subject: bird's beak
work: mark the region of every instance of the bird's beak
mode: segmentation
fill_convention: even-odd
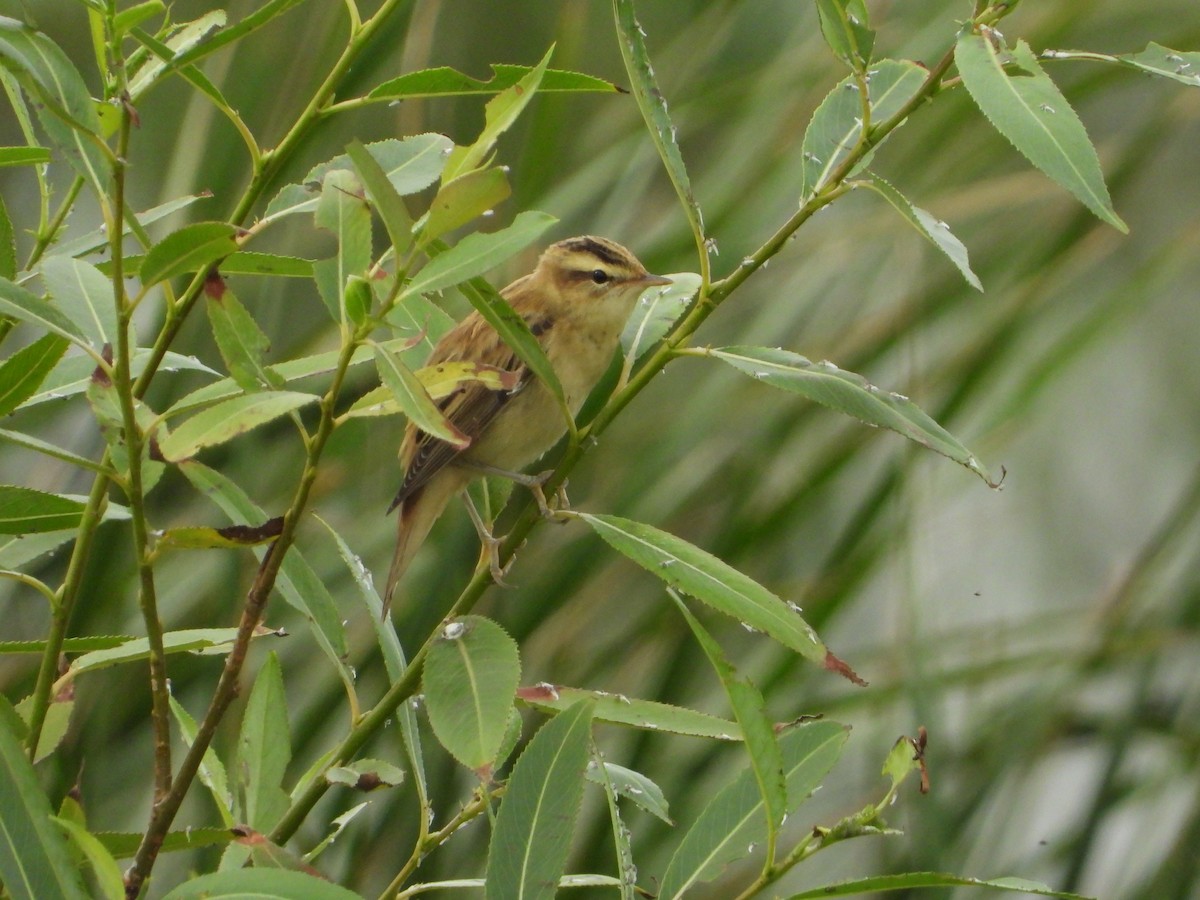
[[[645,289],[653,286],[666,286],[674,283],[672,279],[667,277],[648,273],[637,280]]]

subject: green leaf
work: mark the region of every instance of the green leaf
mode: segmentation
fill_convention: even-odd
[[[107,196],[110,165],[100,137],[101,128],[95,105],[80,74],[63,51],[46,36],[12,19],[0,17],[0,63],[15,74],[26,90],[37,97],[36,110],[45,132],[79,174],[87,180],[100,197]]]
[[[288,808],[290,798],[282,785],[291,756],[290,737],[282,672],[276,653],[272,651],[268,655],[256,678],[242,719],[238,749],[238,793],[243,799],[240,809],[240,820],[259,831],[268,832]]]
[[[470,446],[470,438],[453,425],[443,414],[414,373],[403,364],[395,354],[376,344],[375,351],[376,366],[382,381],[406,415],[420,429],[460,449]]]
[[[767,718],[764,699],[758,688],[730,664],[720,646],[704,628],[674,591],[669,591],[721,682],[742,731],[757,783],[763,800],[768,834],[773,837],[777,834],[786,815],[787,798],[782,766],[782,758],[772,722]]]
[[[1002,52],[987,36],[969,32],[960,36],[955,48],[955,61],[964,84],[976,104],[996,129],[1042,172],[1073,194],[1098,217],[1123,233],[1129,230],[1113,209],[1096,152],[1081,121],[1055,84],[1044,72],[1027,44],[1020,40],[1009,55]]]
[[[237,628],[201,628],[164,632],[163,639],[164,650],[168,655],[177,653],[226,654],[232,647],[237,635]],[[84,653],[72,660],[64,678],[73,679],[82,674],[121,664],[144,660],[149,657],[149,643],[146,637],[124,640],[116,646]],[[251,637],[255,639],[267,636],[281,636],[278,632],[260,626]]]
[[[517,698],[536,709],[544,711],[562,711],[584,698],[594,702],[594,716],[597,720],[649,730],[728,741],[741,741],[741,731],[736,723],[711,715],[682,707],[600,691],[592,691],[544,682],[517,690]]]
[[[982,887],[1011,892],[1061,898],[1068,900],[1089,900],[1083,895],[1061,891],[1055,891],[1041,883],[1021,878],[1009,877],[994,879],[978,879],[946,873],[928,872],[912,872],[903,874],[866,877],[839,882],[791,895],[787,900],[818,900],[818,898],[837,897],[897,890],[907,890],[919,888]]]
[[[592,704],[583,700],[564,711],[541,728],[518,759],[508,782],[488,851],[485,897],[489,900],[553,898],[566,863],[572,834],[582,799],[584,772],[588,759]]]
[[[31,324],[41,329],[58,335],[84,347],[87,343],[83,331],[74,321],[54,305],[35,295],[7,279],[0,278],[0,314]]]
[[[253,318],[222,278],[209,279],[205,287],[206,309],[215,342],[234,381],[244,390],[251,392],[267,387],[281,387],[284,381],[265,365],[264,357],[271,343]]]
[[[694,273],[678,273],[665,276],[671,279],[672,285],[652,288],[643,293],[625,326],[621,338],[621,346],[627,361],[627,366],[631,366],[665,336],[672,326],[682,315],[701,286],[702,277]]]
[[[420,269],[406,286],[398,302],[403,303],[408,296],[437,292],[456,285],[487,272],[530,244],[557,220],[548,214],[536,211],[524,211],[518,215],[510,226],[491,233],[473,233],[465,237],[453,247],[441,253]]]
[[[14,410],[35,393],[46,377],[65,353],[68,342],[57,334],[47,334],[15,353],[0,366],[0,415],[6,415]]]
[[[113,474],[113,470],[95,461],[26,434],[5,429],[0,429],[0,441],[5,441],[88,470],[104,474],[108,476]],[[4,371],[0,369],[0,376]]]
[[[117,341],[117,318],[112,281],[91,264],[57,254],[44,260],[41,266],[42,279],[52,300],[73,322],[77,324],[95,348],[101,348],[106,344],[115,345]]]
[[[44,759],[55,751],[65,737],[69,728],[75,704],[74,699],[52,699],[46,710],[42,729],[33,759],[35,764]],[[28,696],[15,706],[23,720],[28,720],[32,706],[32,696]],[[70,692],[63,692],[65,696],[71,697]]]
[[[829,183],[832,176],[862,139],[862,104],[860,100],[858,83],[853,76],[840,81],[815,110],[805,133],[801,150],[801,198],[808,198]],[[872,125],[890,119],[920,90],[928,73],[923,67],[911,61],[886,59],[875,62],[869,72],[869,96]],[[847,174],[852,175],[869,164],[877,145],[856,163]]]
[[[232,836],[228,829],[213,827],[191,827],[185,830],[169,832],[163,841],[162,852],[170,852],[204,848],[228,843]],[[141,832],[100,832],[95,835],[116,858],[130,858],[135,856],[144,836]]]
[[[1200,87],[1200,52],[1184,52],[1165,47],[1151,41],[1144,50],[1138,53],[1114,55],[1085,51],[1059,50],[1044,50],[1041,55],[1043,59],[1058,60],[1082,60],[1103,62],[1122,65],[1155,76],[1167,78],[1194,87]]]
[[[87,896],[71,858],[64,834],[52,823],[53,812],[22,746],[26,727],[5,696],[0,695],[0,836],[0,880],[13,900],[86,900]]]
[[[659,900],[677,900],[696,885],[716,878],[729,863],[745,857],[766,839],[766,826],[762,800],[753,771],[748,767],[715,795],[685,835],[671,859],[661,881]],[[815,789],[840,756],[847,734],[846,727],[828,720],[801,725],[781,735],[779,742],[787,788],[788,814],[793,815]]]
[[[156,548],[193,549],[239,549],[269,543],[278,536],[278,528],[253,528],[246,526],[232,526],[220,529],[206,526],[186,526],[169,529],[163,532],[156,542]]]
[[[705,352],[759,381],[795,393],[873,425],[888,428],[959,463],[981,477],[991,486],[997,486],[986,469],[972,453],[906,397],[878,389],[859,375],[842,370],[829,361],[813,363],[804,357],[786,350],[751,347],[726,347]]]
[[[369,100],[409,99],[449,95],[491,95],[511,87],[531,73],[534,67],[515,65],[491,64],[492,78],[483,82],[449,67],[440,67],[410,72],[378,85],[366,95]],[[538,87],[538,92],[621,92],[620,88],[612,82],[576,72],[546,68]]]
[[[122,236],[128,236],[134,232],[129,220],[132,219],[143,227],[150,225],[201,200],[211,197],[209,192],[186,195],[132,215],[127,214],[122,230]],[[77,257],[100,250],[106,250],[110,243],[109,234],[101,228],[89,232],[77,238],[66,241],[56,246],[58,256]]]
[[[870,61],[875,34],[868,26],[868,16],[865,0],[816,0],[822,33],[827,43],[836,55],[857,71],[863,72]]]
[[[0,147],[0,167],[5,167],[25,165],[39,165],[49,163],[51,159],[50,151],[42,147],[30,146],[14,146],[12,147]],[[4,276],[11,277],[11,272]]]
[[[142,2],[118,11],[113,20],[113,31],[116,36],[122,36],[146,20],[167,10],[162,0],[144,0]]]
[[[444,168],[447,155],[453,147],[453,142],[442,134],[425,133],[402,139],[392,139],[365,145],[367,151],[384,171],[396,192],[402,196],[420,192],[436,181]],[[355,168],[348,154],[344,154],[311,169],[301,184],[288,185],[269,203],[263,218],[273,220],[298,213],[316,210],[318,198],[310,186],[321,184],[327,172],[339,169],[353,172]]]
[[[17,269],[16,251],[13,227],[5,204],[2,197],[0,197],[0,278],[11,280],[16,277]]]
[[[223,871],[200,876],[176,887],[163,896],[163,900],[250,900],[255,897],[270,900],[361,900],[360,895],[320,878],[301,872],[275,868],[248,868]]]
[[[233,800],[225,768],[211,743],[205,750],[198,771],[198,776],[202,784],[209,790],[224,825],[229,829],[236,823],[233,814]],[[197,726],[194,719],[172,694],[168,698],[172,714],[175,719],[185,746],[190,749],[194,743],[197,732]]]
[[[435,735],[450,754],[472,771],[485,771],[495,761],[505,734],[520,676],[520,658],[516,643],[498,624],[481,616],[465,616],[445,623],[430,650],[424,666],[423,679],[426,706]]]
[[[131,74],[129,85],[130,96],[136,101],[169,72],[180,68],[179,61],[182,57],[198,45],[208,47],[200,43],[207,38],[210,43],[218,36],[224,36],[227,32],[217,31],[215,36],[209,33],[226,25],[226,11],[214,10],[195,20],[175,26],[163,43],[170,56],[164,59],[156,55],[148,59]]]
[[[412,242],[412,218],[401,196],[392,184],[382,166],[368,150],[358,141],[353,141],[347,147],[347,155],[351,159],[368,196],[383,222],[391,241],[394,253],[398,256],[406,252]]]
[[[971,286],[978,290],[983,291],[981,283],[970,267],[967,249],[949,229],[948,225],[912,203],[891,184],[872,174],[860,184],[875,191],[892,205],[905,219],[915,229],[948,257]]]
[[[60,816],[54,816],[52,820],[64,830],[68,838],[86,858],[91,866],[98,886],[105,900],[124,900],[125,894],[122,874],[113,856],[104,845],[81,824]]]
[[[505,169],[493,167],[469,171],[443,184],[431,203],[420,237],[422,246],[439,237],[487,213],[511,194],[511,189]]]
[[[702,212],[695,197],[677,140],[677,130],[668,113],[665,97],[655,79],[645,42],[645,33],[637,21],[633,0],[614,0],[614,12],[619,37],[618,41],[626,71],[631,81],[631,88],[652,140],[681,202],[694,235],[702,239],[706,238]],[[710,247],[705,240],[706,252]]]
[[[87,505],[74,498],[44,492],[25,487],[9,485],[0,485],[0,533],[17,535],[43,533],[77,526]]]
[[[610,545],[676,589],[695,597],[722,612],[769,636],[811,660],[833,669],[830,652],[796,610],[768,590],[714,556],[677,537],[647,525],[614,516],[579,513],[579,517],[588,524]]]
[[[607,780],[617,794],[630,800],[639,807],[669,825],[674,824],[669,816],[668,805],[660,787],[645,775],[630,769],[608,762],[603,763],[604,773],[600,772],[593,759],[588,766],[586,778],[593,783],[602,784],[607,774]]]
[[[284,391],[271,391],[239,396],[220,402],[185,421],[165,440],[161,442],[160,449],[164,458],[173,462],[189,459],[202,449],[224,443],[239,435],[319,399],[316,395]]]
[[[138,274],[144,286],[149,286],[189,272],[195,272],[235,252],[237,248],[235,237],[236,229],[227,223],[219,222],[202,222],[188,225],[170,234],[148,250]]]
[[[514,84],[489,100],[485,106],[485,125],[477,139],[469,147],[455,147],[448,156],[442,178],[444,184],[460,175],[485,165],[499,136],[514,123],[536,92],[554,50],[552,45],[540,62]]]
[[[347,320],[346,289],[352,276],[365,276],[370,265],[372,252],[370,211],[365,199],[361,182],[352,171],[337,169],[326,174],[322,183],[322,190],[315,214],[316,225],[333,233],[337,241],[337,253],[332,259],[319,261],[313,265],[318,287],[335,320],[342,321]]]

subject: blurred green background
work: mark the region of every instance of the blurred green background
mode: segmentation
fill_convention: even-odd
[[[851,369],[915,400],[1007,479],[999,492],[947,460],[702,360],[678,360],[622,416],[570,481],[573,505],[649,522],[701,545],[800,605],[826,642],[872,684],[855,689],[730,622],[705,614],[732,659],[761,686],[778,721],[818,712],[854,725],[846,756],[791,829],[829,823],[883,793],[880,763],[896,736],[928,727],[932,794],[905,793],[891,815],[904,836],[853,841],[822,854],[784,880],[780,893],[847,876],[908,869],[1020,875],[1106,898],[1197,898],[1200,837],[1200,449],[1200,91],[1099,64],[1046,63],[1088,127],[1130,235],[1118,235],[1031,168],[985,121],[959,88],[919,111],[876,156],[875,170],[955,229],[987,291],[980,295],[876,196],[850,195],[819,216],[705,326],[700,342],[777,345]],[[844,73],[822,42],[811,2],[642,2],[650,51],[725,275],[798,204],[800,139],[813,109]],[[501,589],[480,607],[521,642],[525,683],[562,682],[728,713],[720,686],[657,582],[577,525],[540,528]],[[560,217],[554,239],[591,231],[630,245],[654,272],[695,270],[692,240],[630,95],[540,96],[499,146],[515,189],[496,222],[533,207]],[[625,82],[607,3],[413,2],[352,73],[344,98],[404,71],[447,64],[484,78],[491,62],[533,63],[555,42],[553,65]],[[143,671],[104,670],[81,682],[72,737],[47,774],[65,789],[78,775],[93,828],[140,831],[147,813],[151,745]],[[135,209],[206,189],[214,196],[188,209],[190,219],[226,217],[247,177],[246,155],[233,129],[176,79],[145,97],[130,162]],[[204,66],[267,147],[277,140],[323,76],[347,34],[342,3],[312,0]],[[315,508],[383,579],[395,534],[383,511],[398,485],[399,420],[359,420],[335,434],[316,489]],[[1152,40],[1185,51],[1200,47],[1196,0],[1025,2],[1003,29],[1042,48],[1136,51]],[[597,738],[611,760],[647,773],[663,787],[677,821],[688,822],[744,759],[737,747],[600,726]],[[291,609],[275,601],[267,622],[292,634],[271,644],[284,662],[297,775],[346,728],[340,686]],[[434,130],[468,143],[482,125],[482,102],[458,99],[380,106],[328,120],[281,177],[293,182],[348,142]],[[248,555],[175,553],[159,569],[163,619],[170,628],[231,625],[253,571]],[[438,528],[410,575],[395,622],[410,649],[438,622],[476,560],[475,534],[457,509]],[[367,810],[320,861],[329,876],[362,892],[381,889],[410,849],[414,803],[404,790]],[[232,283],[284,359],[335,346],[326,314],[310,283],[240,277]],[[101,530],[73,634],[141,633],[127,533],[112,525]],[[281,423],[205,456],[273,513],[282,510],[302,464],[295,433]],[[934,61],[949,47],[969,2],[871,3],[879,55]],[[299,542],[347,613],[364,695],[383,685],[383,669],[345,569],[319,523],[309,523]],[[0,13],[36,21],[95,83],[83,5],[69,0],[0,1]],[[28,413],[18,422],[86,454],[103,448],[87,406],[79,400]],[[86,494],[88,477],[3,445],[0,481]],[[152,495],[155,526],[224,523],[217,509],[170,474]],[[569,871],[613,871],[610,825],[599,793],[589,795]],[[478,821],[424,863],[422,879],[481,875],[487,827]],[[645,876],[660,873],[679,836],[646,814],[629,811],[636,859]],[[1,582],[3,637],[41,637],[48,617],[31,592]],[[213,658],[172,659],[173,693],[195,714],[202,712],[218,669]],[[28,170],[3,169],[0,187],[17,228],[35,223],[37,193]],[[312,256],[330,253],[327,237],[296,221],[252,248]],[[442,820],[472,788],[473,776],[428,752]],[[196,315],[174,349],[221,366],[203,316]],[[0,683],[13,698],[29,691],[34,663],[0,662]],[[354,798],[334,790],[310,818],[301,846]],[[147,399],[160,409],[202,381],[167,374]],[[213,821],[203,790],[194,789],[177,825]],[[194,18],[215,4],[175,0],[174,20]],[[163,880],[179,878],[196,860],[164,856]],[[500,286],[532,264],[533,250],[491,278]],[[65,554],[40,560],[37,574],[57,584]],[[399,758],[391,731],[370,747],[371,755]],[[0,116],[0,144],[21,141],[8,111]],[[76,232],[96,227],[86,202],[70,222]],[[258,4],[224,4],[235,21]],[[217,746],[232,751],[233,721]],[[699,896],[729,897],[718,882]]]

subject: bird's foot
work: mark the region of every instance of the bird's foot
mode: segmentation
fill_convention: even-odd
[[[526,485],[533,495],[542,517],[563,525],[569,518],[562,513],[571,509],[570,502],[566,492],[566,481],[555,488],[553,506],[547,499],[544,489],[545,484],[554,475],[554,470],[546,470],[530,478]]]

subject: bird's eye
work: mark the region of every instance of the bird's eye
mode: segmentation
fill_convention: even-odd
[[[607,283],[611,278],[608,273],[601,269],[595,269],[591,274],[592,281],[598,285]]]

